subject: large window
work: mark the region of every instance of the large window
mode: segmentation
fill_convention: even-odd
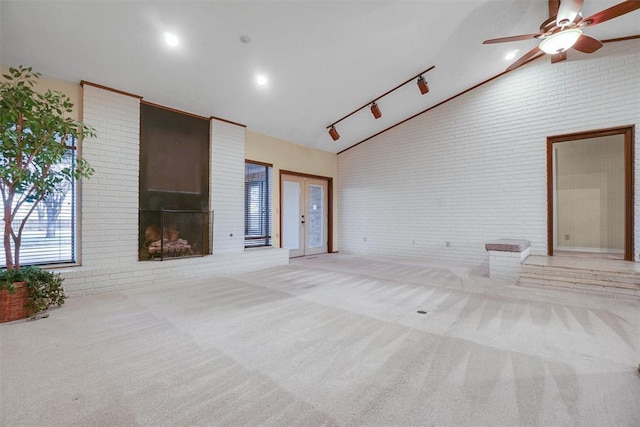
[[[245,247],[267,246],[271,246],[272,218],[271,208],[272,202],[271,196],[272,190],[272,169],[271,165],[261,163],[246,161],[245,164]]]
[[[59,182],[56,192],[50,195],[39,204],[29,218],[23,231],[20,252],[20,263],[23,267],[27,265],[48,264],[71,263],[76,262],[76,180]],[[62,162],[56,166],[62,168],[70,166],[75,162],[75,141],[70,141],[70,147]],[[31,203],[27,201],[22,206],[14,219],[14,224],[19,224],[26,214],[30,211]],[[0,245],[0,267],[6,267],[4,245]],[[16,197],[15,203],[19,203],[20,197]]]

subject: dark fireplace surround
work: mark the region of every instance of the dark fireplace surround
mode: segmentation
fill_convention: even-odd
[[[209,202],[210,128],[209,120],[153,105],[142,103],[140,113],[140,172],[139,205],[139,260],[159,260],[206,255],[210,253],[210,231],[211,218]]]

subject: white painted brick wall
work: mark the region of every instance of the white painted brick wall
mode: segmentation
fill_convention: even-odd
[[[521,271],[521,263],[530,255],[530,248],[526,248],[523,252],[488,251],[489,256],[490,278],[514,282],[519,278]]]
[[[476,263],[489,262],[484,243],[502,238],[525,239],[531,241],[531,254],[546,254],[547,237],[546,184],[546,136],[636,124],[635,182],[638,187],[640,172],[638,146],[640,139],[640,39],[608,44],[592,55],[570,53],[568,61],[552,64],[545,57],[482,86],[338,156],[338,204],[339,216],[338,237],[341,251],[347,252],[414,257]],[[640,249],[640,200],[635,197],[635,254]]]
[[[212,121],[212,160],[211,187],[212,207],[215,211],[214,223],[217,231],[213,241],[214,255],[204,257],[158,261],[138,261],[139,122],[139,99],[85,84],[83,94],[83,120],[97,129],[97,138],[83,140],[83,154],[96,170],[95,176],[82,182],[81,228],[82,232],[82,266],[59,269],[65,279],[64,285],[68,295],[85,295],[163,283],[174,283],[178,286],[186,280],[253,270],[288,263],[288,251],[275,248],[244,251],[244,128],[219,121]]]
[[[128,265],[136,265],[138,254],[138,191],[140,99],[105,90],[85,84],[83,91],[83,120],[95,128],[97,133],[97,138],[83,140],[82,153],[96,171],[91,179],[82,181],[82,199],[81,203],[82,233],[81,260],[84,265],[106,267]]]
[[[245,128],[213,119],[211,123],[211,138],[212,142],[211,157],[211,177],[212,181],[211,190],[211,206],[214,211],[213,253],[244,252],[244,165],[245,157],[244,144]]]
[[[64,286],[67,296],[78,296],[94,294],[154,285],[164,283],[174,283],[177,287],[191,279],[201,279],[210,276],[212,281],[218,276],[257,270],[278,265],[286,265],[289,261],[289,251],[277,248],[263,248],[259,250],[250,250],[239,253],[218,254],[204,257],[179,259],[164,261],[154,261],[138,262],[133,266],[116,267],[86,266],[67,268],[60,271],[64,279]]]

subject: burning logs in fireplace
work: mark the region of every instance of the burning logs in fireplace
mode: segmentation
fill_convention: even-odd
[[[186,240],[182,239],[178,239],[175,241],[170,241],[166,239],[161,240],[163,241],[159,240],[151,243],[148,248],[149,253],[153,256],[158,255],[161,253],[166,256],[178,256],[191,255],[192,253],[191,247]]]
[[[179,231],[173,228],[165,228],[164,233],[161,233],[160,227],[156,225],[151,225],[145,228],[145,245],[150,256],[153,257],[169,257],[188,256],[193,254],[191,245],[186,240],[179,237]]]

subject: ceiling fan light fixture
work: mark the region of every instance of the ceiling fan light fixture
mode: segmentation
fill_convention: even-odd
[[[423,76],[422,75],[418,77],[417,84],[419,88],[422,95],[423,95],[429,92],[429,89],[428,84],[425,80]]]
[[[543,39],[539,45],[539,48],[547,54],[554,54],[561,53],[569,49],[575,44],[582,34],[582,30],[579,28],[571,28],[551,35]]]
[[[371,112],[375,119],[378,119],[382,116],[381,111],[377,104],[378,103],[373,102],[371,105]]]
[[[335,126],[331,126],[329,130],[329,134],[333,140],[333,141],[337,141],[340,137],[340,136],[336,129],[335,130]]]

